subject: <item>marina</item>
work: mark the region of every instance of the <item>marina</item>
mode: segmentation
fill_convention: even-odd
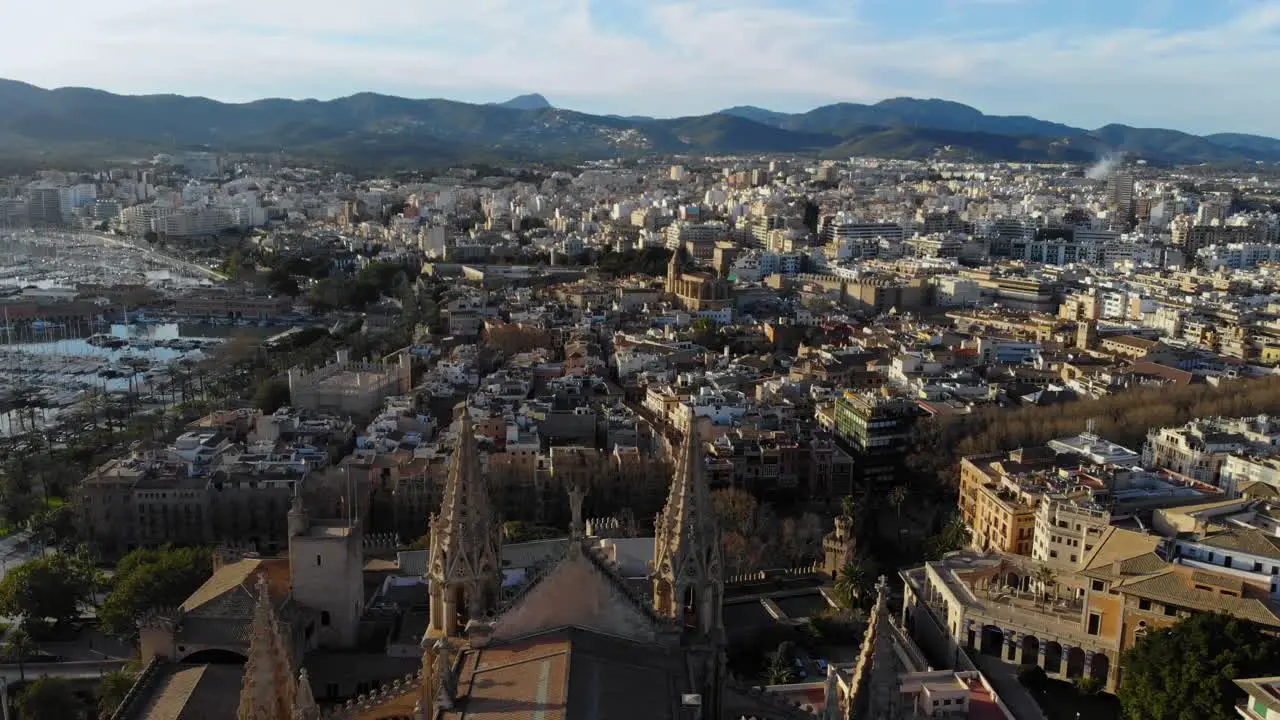
[[[44,342],[25,342],[0,345],[0,437],[27,430],[33,422],[37,428],[55,423],[60,411],[77,404],[90,392],[127,393],[145,396],[164,392],[171,382],[173,372],[182,368],[190,369],[209,357],[208,352],[225,342],[224,338],[197,334],[209,328],[166,323],[155,325],[111,325],[108,332],[81,338],[68,337]],[[20,419],[13,410],[25,406]]]

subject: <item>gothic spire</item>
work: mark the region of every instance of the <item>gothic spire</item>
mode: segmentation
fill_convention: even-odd
[[[294,705],[293,720],[320,720],[320,711],[315,699],[307,671],[304,667],[299,674],[297,682],[297,690]]]
[[[456,680],[453,676],[454,664],[452,649],[447,640],[442,637],[433,642],[428,641],[423,655],[419,695],[416,703],[419,720],[435,717],[438,711],[452,709],[456,695]]]
[[[433,611],[429,632],[434,634],[453,633],[456,625],[463,625],[466,617],[473,617],[491,609],[496,603],[500,585],[499,528],[493,515],[485,477],[481,470],[472,421],[466,403],[459,405],[457,439],[451,466],[446,482],[440,512],[434,517],[431,529],[429,575],[433,582],[433,603],[442,608],[447,604],[451,619]]]
[[[297,688],[292,669],[291,649],[281,632],[281,628],[269,594],[268,585],[264,575],[259,575],[257,583],[257,600],[250,630],[250,643],[244,673],[237,716],[238,720],[289,720],[293,717]]]
[[[718,532],[708,489],[703,474],[703,452],[701,443],[698,439],[697,423],[692,407],[685,407],[684,435],[674,477],[670,486],[666,504],[658,519],[658,556],[671,556],[696,544],[698,550],[709,551],[712,546],[718,546]]]
[[[656,521],[654,570],[656,610],[670,617],[695,617],[699,631],[710,636],[720,625],[719,618],[723,589],[720,536],[703,470],[703,453],[693,408],[685,407],[684,437],[666,505]]]

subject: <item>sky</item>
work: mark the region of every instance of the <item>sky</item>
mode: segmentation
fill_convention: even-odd
[[[1202,133],[1233,131],[1280,136],[1280,0],[362,0],[62,0],[58,2],[6,0],[2,13],[8,30],[0,43],[0,76],[47,87],[88,86],[123,93],[177,93],[240,102],[265,97],[328,98],[368,91],[412,97],[443,97],[472,102],[500,101],[520,93],[541,92],[556,106],[588,112],[664,116],[700,114],[739,104],[795,113],[833,102],[873,102],[893,96],[934,97],[963,102],[991,114],[1023,114],[1089,128],[1113,122]]]

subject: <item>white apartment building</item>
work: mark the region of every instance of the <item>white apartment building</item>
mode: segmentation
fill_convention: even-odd
[[[1217,486],[1221,483],[1220,472],[1229,455],[1248,451],[1261,454],[1276,452],[1280,447],[1280,423],[1268,416],[1261,415],[1253,418],[1205,418],[1189,422],[1185,426],[1152,430],[1143,451],[1143,465],[1149,467],[1160,467]]]
[[[1280,245],[1263,243],[1229,243],[1200,248],[1197,252],[1196,261],[1207,270],[1214,271],[1224,268],[1232,270],[1253,269],[1260,265],[1280,262]]]
[[[1280,491],[1280,458],[1247,454],[1232,454],[1224,459],[1219,472],[1220,486],[1229,497],[1238,497],[1242,487],[1253,482],[1262,482]]]
[[[135,235],[143,235],[153,230],[153,223],[177,212],[171,205],[145,204],[130,207],[123,210],[120,216],[121,225],[126,232]]]
[[[1041,502],[1037,509],[1033,538],[1033,558],[1055,569],[1076,570],[1084,567],[1084,562],[1110,526],[1111,520],[1110,512],[1094,503],[1065,497],[1047,496]]]

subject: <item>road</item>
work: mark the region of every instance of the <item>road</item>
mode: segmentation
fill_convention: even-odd
[[[219,282],[227,280],[226,276],[207,267],[158,251],[144,244],[137,244],[129,240],[116,236],[106,234],[97,233],[93,235],[107,244],[130,249],[143,254],[154,260],[166,263],[189,272],[193,272]]]
[[[18,566],[38,554],[38,548],[32,548],[27,545],[29,538],[29,531],[22,530],[0,540],[0,580],[4,577],[9,570]]]
[[[97,660],[93,661],[45,662],[24,663],[21,673],[17,664],[7,663],[0,664],[0,680],[12,684],[20,681],[23,676],[32,679],[44,676],[71,679],[79,679],[98,678],[110,672],[121,669],[128,663],[124,660]]]

